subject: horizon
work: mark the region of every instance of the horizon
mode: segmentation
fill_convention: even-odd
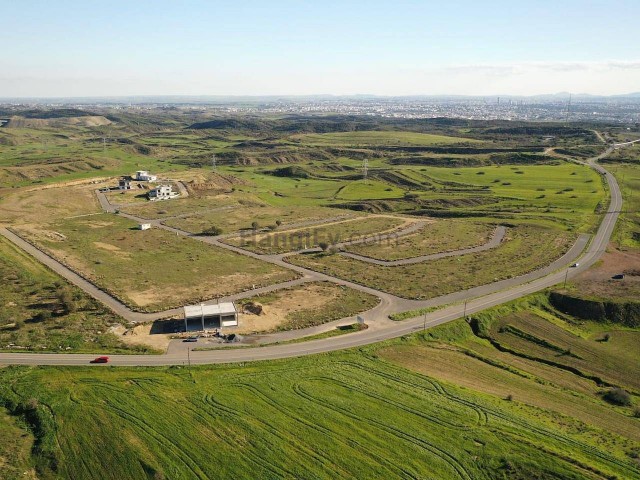
[[[0,35],[6,46],[0,64],[0,98],[51,98],[181,96],[269,97],[273,96],[366,95],[389,97],[433,96],[535,96],[558,92],[582,92],[597,96],[621,95],[636,91],[640,81],[640,59],[636,50],[640,35],[634,23],[640,11],[640,4],[626,0],[587,3],[571,0],[560,5],[546,1],[530,5],[513,5],[503,0],[481,5],[465,0],[453,6],[411,1],[301,4],[288,0],[267,4],[251,1],[239,6],[200,0],[183,3],[142,1],[132,5],[120,0],[102,6],[71,0],[50,4],[38,0],[5,5],[5,18],[9,20]]]

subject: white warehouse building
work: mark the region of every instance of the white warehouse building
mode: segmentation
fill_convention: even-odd
[[[219,304],[207,305],[203,304],[186,306],[184,308],[185,330],[188,331],[202,331],[227,327],[238,326],[238,312],[233,302],[224,302]]]
[[[148,192],[148,198],[153,201],[158,200],[166,200],[174,198],[180,195],[176,192],[174,192],[171,185],[159,185]]]

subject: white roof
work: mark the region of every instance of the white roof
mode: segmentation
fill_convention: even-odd
[[[224,302],[219,304],[205,305],[205,304],[185,306],[184,309],[184,313],[186,318],[198,317],[214,315],[226,315],[235,314],[237,311],[233,302]]]

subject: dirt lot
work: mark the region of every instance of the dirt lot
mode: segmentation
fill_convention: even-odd
[[[640,296],[640,251],[629,249],[621,251],[611,246],[600,261],[593,267],[577,276],[573,283],[573,289],[581,294],[591,296],[625,300],[637,300]],[[618,274],[625,274],[624,280],[615,280],[611,278]]]
[[[127,344],[134,345],[147,345],[162,351],[166,351],[170,341],[170,334],[151,334],[152,323],[138,325],[130,329],[128,329],[121,325],[118,325],[111,328],[110,332],[118,336],[121,341]]]

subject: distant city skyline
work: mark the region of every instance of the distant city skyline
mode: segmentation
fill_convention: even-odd
[[[249,0],[242,3],[196,1],[178,2],[141,0],[134,3],[118,0],[102,4],[72,0],[53,2],[29,0],[3,3],[3,27],[0,31],[0,97],[79,97],[185,95],[346,95],[365,94],[398,96],[419,95],[532,95],[565,92],[605,95],[623,94],[640,91],[640,31],[637,27],[640,5],[636,0],[537,2],[488,1],[483,3],[461,0],[454,5],[426,1],[260,2]]]

